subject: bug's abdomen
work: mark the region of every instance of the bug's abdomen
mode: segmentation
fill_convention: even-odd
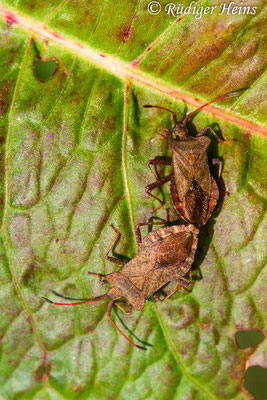
[[[205,224],[208,220],[217,203],[217,200],[215,200],[215,204],[211,207],[210,207],[208,194],[202,189],[196,180],[193,181],[182,202],[179,197],[177,189],[174,180],[172,180],[171,185],[171,192],[172,200],[176,209],[183,219],[188,222],[196,226],[201,226]]]
[[[191,185],[186,195],[185,200],[185,208],[187,212],[189,221],[196,226],[201,226],[207,222],[207,218],[209,206],[209,202],[207,194],[201,187],[198,182],[194,180]]]

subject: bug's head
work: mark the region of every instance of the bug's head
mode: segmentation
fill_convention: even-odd
[[[174,123],[174,127],[173,132],[176,138],[182,139],[187,137],[189,133],[187,128],[185,124],[181,123],[178,123],[177,117],[175,112],[167,108],[161,106],[153,105],[145,105],[142,107],[149,108],[156,108],[164,110],[169,112],[172,114]]]
[[[245,90],[245,88],[243,89],[238,90],[235,92],[231,92],[218,97],[205,104],[202,105],[188,114],[186,116],[183,120],[182,123],[178,123],[177,117],[175,112],[165,107],[160,106],[156,105],[145,105],[142,107],[149,108],[156,108],[170,112],[172,114],[175,127],[173,133],[174,133],[176,138],[183,139],[189,136],[189,132],[186,126],[190,118],[197,112],[212,103],[223,99],[225,98],[234,97],[238,96],[241,92]]]
[[[189,136],[189,132],[186,126],[181,123],[179,123],[175,125],[174,130],[175,137],[180,139],[184,139]]]

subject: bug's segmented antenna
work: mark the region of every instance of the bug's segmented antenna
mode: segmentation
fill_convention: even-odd
[[[87,303],[96,302],[101,301],[107,298],[107,294],[104,295],[100,296],[99,296],[92,299],[85,300],[73,303],[61,303],[55,302],[43,296],[41,296],[45,301],[54,305],[61,306],[70,306],[79,305]]]
[[[104,294],[106,295],[99,296],[92,299],[85,300],[73,303],[61,303],[55,302],[43,296],[41,296],[45,301],[51,304],[58,306],[72,306],[84,304],[88,303],[97,302],[106,299],[108,296],[108,294]],[[111,300],[108,306],[107,310],[107,314],[109,319],[112,324],[121,335],[133,346],[138,348],[142,350],[147,350],[145,347],[138,345],[134,343],[123,333],[112,319],[111,316],[111,310],[116,301],[112,300]],[[69,298],[58,293],[53,291],[53,293],[59,297],[65,298]]]
[[[191,112],[185,117],[182,123],[185,127],[190,118],[191,118],[193,114],[207,106],[212,103],[223,99],[226,98],[235,97],[240,95],[240,91],[242,91],[245,89],[240,89],[239,91],[231,92],[218,97],[203,105]]]
[[[173,117],[173,119],[176,127],[178,124],[177,117],[175,112],[167,108],[161,106],[153,105],[145,105],[142,107],[147,108],[156,108],[164,110],[169,112],[172,113]]]
[[[234,92],[231,92],[220,96],[201,106],[190,113],[185,117],[182,123],[185,127],[190,118],[191,118],[193,114],[202,109],[210,104],[214,102],[219,101],[225,98],[235,97],[240,95],[240,92],[242,92],[247,89],[245,87]],[[169,112],[172,113],[174,122],[176,127],[178,124],[177,117],[175,112],[167,108],[161,106],[153,105],[143,105],[144,108],[156,108],[164,110]]]
[[[62,298],[68,300],[81,301],[85,301],[90,299],[86,298],[76,298],[63,295],[53,290],[52,289],[52,293],[56,296],[60,298]]]

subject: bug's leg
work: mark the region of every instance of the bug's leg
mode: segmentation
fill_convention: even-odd
[[[218,159],[212,159],[211,161],[213,165],[217,165],[216,164],[219,166],[218,175],[216,179],[217,181],[217,183],[220,193],[227,195],[229,195],[229,192],[224,190],[221,186],[220,183],[220,181],[222,173],[223,165],[223,161],[222,161]]]
[[[221,160],[215,158],[211,160],[212,164],[214,165],[218,165],[219,167],[217,179],[219,181],[221,177],[222,173],[223,163]]]
[[[157,302],[160,302],[158,301],[162,302],[164,301],[173,295],[177,291],[181,288],[184,288],[186,290],[183,285],[179,284],[171,293],[162,298],[160,298],[158,294],[154,294],[154,297]]]
[[[157,166],[160,165],[172,165],[172,161],[165,160],[161,159],[152,159],[147,162],[147,167],[149,170],[154,176],[157,181],[159,181],[160,180],[155,172],[150,166],[151,165]]]
[[[182,289],[188,292],[190,292],[188,289],[188,288],[192,283],[192,270],[190,270],[189,273],[189,279],[182,277],[178,280],[179,283],[177,287],[169,294],[163,298],[162,299],[156,294],[153,296],[157,295],[157,297],[156,301],[164,301],[169,298],[180,289]]]
[[[169,294],[165,297],[162,301],[167,299],[171,297],[174,294],[180,289],[182,289],[188,292],[191,292],[188,289],[189,284],[183,280],[180,280],[180,282],[178,286]]]
[[[184,285],[185,282],[182,282],[182,285],[180,282],[179,284],[171,293],[162,298],[160,298],[156,293],[154,296],[155,300],[158,301],[162,302],[169,298],[180,289],[182,288],[187,291],[190,291],[187,288],[187,284]],[[157,298],[155,296],[156,294]]]
[[[223,142],[225,141],[220,138],[219,137],[214,131],[213,129],[209,127],[206,127],[204,128],[199,132],[196,134],[197,137],[205,135],[208,131],[212,133],[217,140],[219,142]]]
[[[153,213],[157,212],[161,207],[162,209],[163,203],[164,205],[163,201],[151,193],[151,189],[152,190],[158,187],[171,180],[173,174],[172,174],[168,176],[150,184],[146,186],[145,191],[148,195],[160,202],[160,204],[157,208],[153,210]]]
[[[199,133],[198,132],[196,136],[199,137],[197,136],[202,136],[206,134],[207,132],[211,132],[219,143],[231,143],[236,141],[234,140],[224,140],[220,138],[219,137],[211,127],[207,127],[203,128]]]
[[[166,137],[166,136],[156,131],[155,134],[159,136],[162,140],[167,138]]]
[[[151,193],[151,189],[152,190],[162,185],[167,182],[171,179],[172,174],[169,176],[165,178],[161,178],[159,179],[157,174],[156,173],[151,167],[151,165],[155,166],[155,167],[159,165],[172,165],[172,161],[169,161],[161,159],[152,159],[147,162],[147,167],[149,170],[154,176],[156,180],[156,182],[154,182],[146,186],[145,191],[146,193],[155,199],[160,202],[160,204],[157,208],[153,210],[153,214],[154,213],[160,209],[163,205],[163,201]]]
[[[120,237],[120,234],[118,230],[112,225],[111,226],[113,230],[114,230],[116,234],[116,238],[115,239],[109,248],[105,255],[106,259],[109,261],[124,266],[127,262],[119,258],[108,256],[108,253],[114,248]]]
[[[189,283],[192,284],[192,271],[190,268],[189,275]]]
[[[136,225],[134,228],[135,238],[136,236],[136,241],[139,245],[142,241],[142,239],[140,230],[139,225]]]
[[[168,129],[164,129],[165,134],[162,134],[156,131],[155,134],[159,136],[162,140],[169,138],[172,138],[172,134]]]
[[[141,243],[142,240],[141,235],[140,228],[141,226],[154,225],[163,225],[169,222],[169,209],[166,209],[166,217],[164,221],[150,222],[138,223],[134,228],[134,230],[136,238],[137,243]]]
[[[190,268],[189,273],[189,279],[185,278],[186,277],[181,277],[180,280],[184,282],[185,282],[186,286],[190,286],[192,283],[192,271]]]
[[[115,301],[113,300],[112,299],[108,305],[107,312],[108,317],[110,321],[120,334],[133,346],[138,348],[142,350],[146,350],[146,348],[142,346],[140,346],[134,343],[123,333],[112,319],[111,316],[111,312],[112,308],[115,304]]]
[[[132,310],[132,308],[131,303],[130,305],[127,301],[126,305],[127,307],[126,311],[118,302],[113,303],[124,313],[126,314],[130,314]]]
[[[160,298],[160,295],[157,293],[156,292],[153,296],[156,302],[160,302],[164,301],[165,298]]]
[[[164,130],[166,135],[166,138],[171,139],[172,139],[172,134],[170,130],[165,128]]]
[[[89,272],[88,271],[88,275],[93,275],[98,277],[101,284],[106,284],[109,282],[104,279],[105,277],[105,275],[99,273]]]
[[[161,300],[158,294],[156,292],[153,296],[156,302],[162,301]]]
[[[165,220],[161,221],[151,222],[146,222],[140,223],[137,225],[138,227],[142,226],[155,225],[163,225],[168,223],[169,221],[169,209],[166,209],[166,215]]]

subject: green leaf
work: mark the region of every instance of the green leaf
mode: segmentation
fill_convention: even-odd
[[[149,15],[146,2],[78,1],[17,2],[0,0],[0,69],[0,186],[1,222],[0,241],[1,323],[0,399],[52,399],[177,399],[182,400],[197,399],[248,399],[249,395],[242,390],[245,368],[249,365],[265,366],[263,346],[241,350],[236,345],[235,334],[238,329],[255,329],[263,331],[266,312],[263,295],[266,285],[264,237],[266,196],[266,130],[263,125],[264,108],[263,89],[265,83],[263,45],[263,1],[255,1],[257,15],[209,15],[198,20],[193,15],[185,16],[178,22],[164,13],[164,2],[159,16]],[[157,104],[173,109],[180,121],[186,112],[221,94],[248,87],[239,97],[230,99],[195,115],[190,126],[195,132],[206,126],[213,126],[221,136],[235,141],[211,146],[210,157],[220,157],[224,162],[222,177],[227,192],[217,211],[200,233],[192,293],[179,292],[161,305],[150,299],[142,312],[133,311],[129,316],[113,311],[115,322],[137,343],[148,342],[146,353],[132,347],[113,328],[106,315],[107,301],[75,307],[55,307],[42,301],[41,295],[53,298],[52,290],[71,297],[89,298],[105,293],[106,289],[88,271],[106,274],[119,268],[105,260],[105,253],[114,239],[111,223],[123,234],[115,251],[129,258],[137,254],[133,230],[135,223],[149,220],[156,203],[143,190],[153,179],[146,168],[147,161],[157,156],[171,155],[166,142],[153,134],[173,125],[170,115],[159,110],[142,108],[146,104]],[[36,59],[57,61],[57,69],[46,82],[37,79],[35,68]],[[165,185],[158,194],[170,208],[169,185]],[[175,211],[171,208],[171,219],[178,220]],[[156,216],[164,217],[164,208]],[[163,177],[168,168],[160,171]]]

